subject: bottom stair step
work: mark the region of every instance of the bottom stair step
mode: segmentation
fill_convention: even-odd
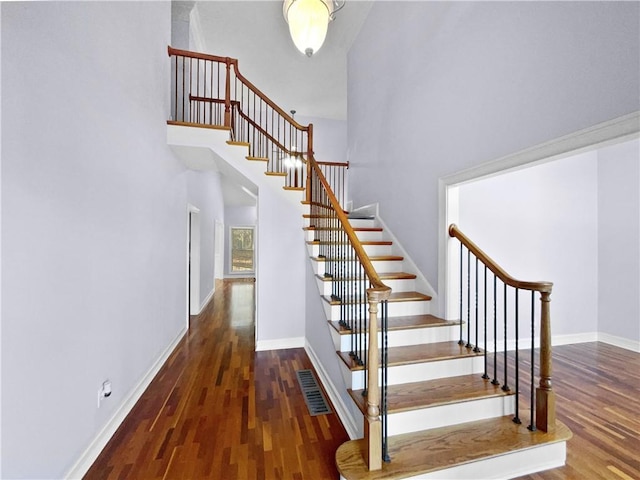
[[[368,471],[364,460],[365,444],[363,439],[346,442],[336,451],[336,463],[342,478],[349,480],[364,479],[408,479],[412,478],[429,479],[475,478],[492,479],[510,478],[564,465],[566,457],[566,442],[572,435],[569,429],[560,422],[556,422],[556,432],[529,431],[526,426],[513,423],[510,416],[486,420],[389,437],[389,454],[392,462],[383,463],[383,469],[376,471]]]

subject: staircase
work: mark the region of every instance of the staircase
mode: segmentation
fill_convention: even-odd
[[[393,290],[388,301],[388,372],[387,409],[389,462],[385,462],[381,470],[369,471],[365,461],[365,440],[353,440],[342,445],[336,453],[336,462],[343,479],[454,478],[509,478],[564,465],[566,452],[565,444],[571,433],[560,423],[555,433],[531,432],[525,426],[514,423],[514,390],[505,391],[484,377],[484,352],[458,344],[460,320],[445,320],[430,314],[430,297],[415,290],[416,273],[405,271],[403,257],[396,254],[392,242],[385,239],[384,231],[373,218],[352,218],[350,222],[379,276]],[[367,408],[365,390],[365,370],[350,354],[352,347],[351,331],[340,323],[341,301],[331,296],[333,278],[324,276],[325,259],[320,256],[313,215],[304,215],[308,225],[304,228],[308,250],[339,362],[351,397],[365,417]]]
[[[457,237],[476,258],[476,304],[475,327],[468,312],[466,319],[446,320],[431,314],[431,297],[419,289],[418,272],[414,272],[375,217],[347,217],[319,165],[313,157],[313,126],[301,126],[260,92],[237,71],[237,60],[170,49],[175,77],[173,119],[168,122],[168,140],[174,150],[186,158],[193,158],[193,147],[209,149],[213,130],[229,135],[224,145],[188,167],[201,168],[213,159],[220,170],[230,175],[237,171],[267,192],[277,182],[284,182],[278,196],[304,192],[305,240],[338,364],[348,392],[363,417],[365,438],[344,443],[336,453],[336,463],[343,479],[460,478],[510,478],[564,465],[570,430],[555,420],[554,397],[551,387],[551,368],[549,298],[552,284],[545,282],[523,282],[514,280],[453,226],[449,235]],[[485,267],[485,306],[487,268],[494,273],[494,292],[497,277],[504,284],[506,313],[507,286],[532,292],[541,292],[539,387],[531,397],[531,424],[520,423],[519,411],[528,406],[519,404],[527,388],[519,389],[516,365],[516,391],[506,386],[512,382],[505,366],[501,381],[495,372],[500,360],[495,336],[493,350],[494,374],[492,379],[487,368],[488,352],[478,347],[478,258]],[[208,70],[219,72],[208,82],[190,81]],[[287,166],[285,159],[304,159],[294,170]],[[507,348],[507,316],[505,312],[504,352]],[[214,98],[212,91],[225,92],[225,98]],[[474,327],[476,339],[474,346],[469,339]],[[463,303],[461,270],[460,313]],[[532,356],[531,387],[535,376]],[[181,134],[186,128],[192,131],[187,137]],[[271,185],[262,182],[266,173]],[[216,88],[215,81],[227,82]],[[198,91],[186,90],[196,84]],[[518,318],[516,314],[516,353]],[[467,312],[472,301],[467,297]],[[494,336],[498,330],[494,319]]]

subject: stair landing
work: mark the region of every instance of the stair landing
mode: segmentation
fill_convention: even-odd
[[[555,433],[531,432],[525,426],[513,423],[510,416],[486,420],[389,437],[389,454],[392,462],[383,463],[383,469],[369,472],[364,461],[365,443],[363,439],[350,441],[339,447],[336,453],[336,463],[342,478],[349,480],[370,480],[424,478],[506,478],[505,470],[501,470],[498,464],[507,461],[522,462],[522,458],[527,458],[527,464],[522,463],[522,471],[517,475],[529,473],[527,467],[546,469],[562,465],[566,455],[565,443],[572,435],[569,429],[561,422],[556,422]],[[541,456],[541,447],[550,450]],[[465,468],[469,468],[468,473],[463,472]],[[537,459],[538,465],[532,465]],[[486,467],[480,464],[485,461]]]

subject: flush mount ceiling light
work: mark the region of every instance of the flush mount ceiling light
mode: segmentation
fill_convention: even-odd
[[[284,0],[283,7],[283,15],[289,26],[289,31],[292,39],[297,49],[301,52],[310,57],[321,48],[326,36],[329,22],[335,18],[334,14],[344,6],[346,0]]]

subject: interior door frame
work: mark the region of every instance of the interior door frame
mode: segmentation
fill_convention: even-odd
[[[188,203],[187,210],[187,220],[186,263],[187,270],[186,275],[187,309],[186,322],[189,329],[190,316],[199,314],[200,308],[200,209]]]

